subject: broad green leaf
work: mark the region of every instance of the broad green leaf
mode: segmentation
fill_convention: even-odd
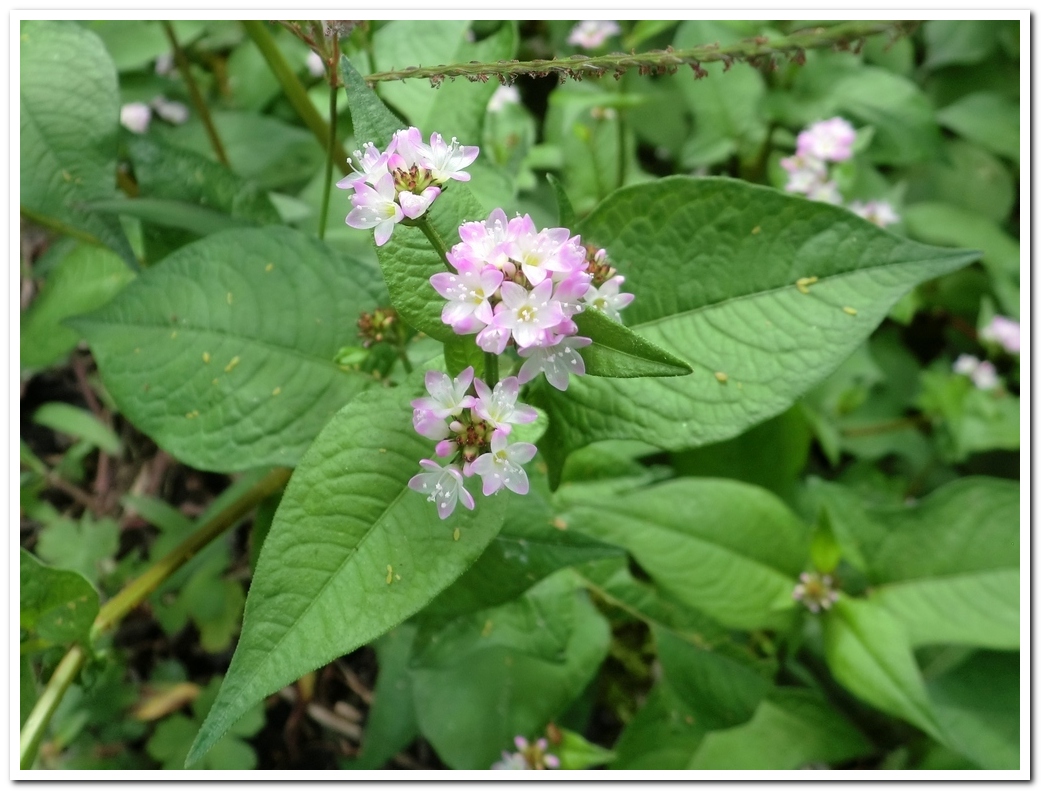
[[[386,148],[395,132],[408,126],[390,110],[368,86],[364,79],[345,56],[341,56],[340,71],[344,83],[348,107],[353,125],[356,141],[371,142],[378,148],[382,149]]]
[[[699,80],[689,68],[676,76],[694,119],[694,134],[686,142],[682,155],[685,167],[692,168],[720,162],[735,153],[745,157],[760,144],[765,135],[763,116],[763,100],[766,89],[762,74],[750,65],[740,64],[728,70],[721,62],[701,66],[709,75]],[[682,23],[676,32],[674,46],[681,49],[713,42],[732,44],[745,37],[745,33],[731,22],[691,20]]]
[[[134,268],[137,262],[117,218],[95,216],[80,209],[81,203],[115,196],[116,150],[120,107],[115,66],[97,35],[72,22],[28,20],[20,22],[20,201],[23,211],[75,236],[94,238],[112,249]]]
[[[61,402],[50,402],[38,408],[33,414],[32,419],[34,423],[87,441],[109,454],[118,455],[121,451],[121,444],[118,437],[111,428],[103,423],[92,413],[84,409]]]
[[[268,465],[293,465],[335,411],[374,382],[367,374],[342,370],[332,361],[337,350],[354,338],[357,317],[374,304],[354,282],[352,262],[339,257],[321,243],[288,228],[225,231],[182,248],[142,275],[106,307],[72,322],[88,338],[109,392],[128,419],[181,461],[203,469],[229,471]]]
[[[960,753],[968,757],[983,769],[1006,770],[1020,768],[1020,729],[1022,705],[1020,671],[1021,662],[1018,653],[981,651],[974,654],[964,663],[928,682],[927,687],[937,718],[943,725],[949,744]]]
[[[579,734],[566,729],[561,729],[561,739],[559,744],[553,744],[550,749],[560,758],[560,770],[580,770],[603,765],[612,761],[616,758],[615,753],[587,740]]]
[[[687,768],[697,770],[790,770],[799,769],[810,763],[838,763],[872,752],[873,748],[861,733],[817,695],[806,690],[778,688],[762,702],[750,722],[730,729],[710,732],[705,736]]]
[[[943,456],[953,461],[963,461],[972,454],[997,449],[1016,450],[1020,447],[1021,433],[1020,429],[1021,401],[1002,388],[988,391],[978,390],[967,377],[954,374],[944,365],[925,372],[922,377],[923,389],[918,404],[937,426],[937,444]]]
[[[936,114],[940,124],[997,155],[1008,157],[1018,167],[1020,151],[1020,122],[1018,105],[996,92],[976,92],[968,95],[945,107]]]
[[[880,710],[908,721],[935,738],[943,740],[942,731],[929,702],[921,675],[915,662],[907,636],[901,624],[883,608],[869,601],[855,600],[842,597],[825,616],[823,622],[825,654],[829,668],[836,679],[853,694]]]
[[[664,679],[659,679],[649,693],[643,706],[625,728],[613,748],[617,756],[609,769],[677,770],[686,769],[694,752],[707,730],[698,720],[693,709]]]
[[[119,72],[137,70],[150,65],[161,55],[168,53],[170,49],[169,41],[163,31],[161,22],[157,20],[92,20],[85,25],[100,37]]]
[[[694,646],[666,630],[655,627],[654,632],[664,677],[693,713],[695,721],[702,727],[711,730],[734,727],[747,721],[752,717],[761,701],[770,691],[771,682],[752,661],[750,657],[740,658],[734,650],[722,651],[719,646],[710,651]]]
[[[364,738],[357,758],[344,768],[362,770],[380,769],[393,756],[412,742],[418,734],[408,663],[416,630],[414,626],[405,624],[390,631],[375,643],[379,666],[372,705],[367,714]]]
[[[464,617],[465,625],[450,624],[450,631],[440,638],[436,651],[414,657],[410,669],[420,730],[447,764],[456,769],[488,769],[512,743],[514,736],[540,734],[549,720],[560,715],[594,675],[607,653],[609,634],[607,622],[575,587],[574,579],[565,572],[543,581],[516,602]]]
[[[20,619],[21,640],[24,651],[28,640],[33,649],[45,648],[51,645],[62,645],[85,639],[99,610],[98,594],[89,581],[77,572],[51,568],[42,564],[23,547],[20,551]]]
[[[790,592],[809,555],[809,530],[778,498],[757,487],[723,479],[684,479],[574,507],[562,517],[569,528],[626,548],[664,592],[730,627],[750,629],[777,622],[777,609],[791,605]]]
[[[415,613],[470,566],[498,533],[510,496],[480,499],[473,513],[459,506],[449,520],[439,521],[433,505],[406,485],[419,470],[418,460],[431,455],[430,443],[412,430],[410,401],[424,391],[421,369],[408,382],[392,390],[371,391],[355,398],[326,425],[298,466],[286,490],[261,553],[249,592],[243,629],[226,680],[187,761],[196,762],[251,704],[316,668],[372,640]]]
[[[590,337],[594,342],[581,350],[587,375],[621,378],[660,376],[683,376],[692,372],[687,363],[639,335],[595,308],[589,308],[574,318],[579,335]]]
[[[39,295],[22,318],[20,340],[20,365],[24,368],[42,368],[61,361],[64,356],[74,349],[80,338],[76,332],[63,324],[64,320],[99,308],[121,290],[134,276],[123,260],[107,249],[79,243],[62,258],[57,267],[48,277]]]
[[[930,244],[957,245],[976,247],[982,251],[981,262],[990,273],[992,286],[1005,314],[1015,318],[1019,317],[1019,287],[1020,245],[993,221],[951,204],[929,202],[915,204],[905,208],[903,219],[910,236]]]
[[[821,489],[833,528],[864,562],[864,569],[875,588],[871,600],[891,613],[902,624],[912,645],[951,643],[997,648],[1018,648],[1020,631],[1019,594],[1019,484],[994,478],[970,477],[951,482],[914,505],[898,508],[865,508],[854,494],[834,484]]]
[[[502,530],[470,569],[429,604],[423,613],[440,617],[458,615],[506,603],[518,596],[544,578],[562,568],[625,553],[622,549],[590,538],[572,530],[563,530],[553,525],[553,513],[540,490],[546,488],[544,476],[533,482],[531,492],[520,501],[511,504]],[[529,479],[536,478],[536,473],[529,470]]]
[[[671,177],[615,191],[579,228],[584,241],[604,247],[637,299],[625,310],[629,328],[691,365],[695,372],[684,377],[620,380],[573,376],[566,393],[549,393],[544,404],[552,421],[543,446],[554,484],[568,452],[597,440],[633,438],[675,451],[726,439],[788,407],[795,398],[829,373],[871,333],[898,298],[914,284],[949,272],[975,259],[976,253],[927,247],[894,236],[841,209],[728,179]]]

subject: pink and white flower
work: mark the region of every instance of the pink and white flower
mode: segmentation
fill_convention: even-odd
[[[485,496],[490,496],[505,486],[509,490],[522,495],[527,494],[529,487],[528,479],[522,465],[532,459],[538,450],[533,444],[521,442],[508,444],[507,433],[498,429],[491,436],[491,452],[483,454],[470,464],[466,474],[478,474],[482,479],[482,491]]]
[[[552,300],[553,282],[544,280],[529,291],[513,282],[505,281],[500,287],[503,309],[496,314],[494,321],[496,326],[510,330],[520,350],[534,345],[538,342],[543,331],[553,329],[566,318],[558,303]]]
[[[424,397],[413,400],[411,404],[414,409],[427,411],[435,418],[442,419],[460,415],[463,409],[472,408],[475,398],[467,393],[474,376],[474,371],[471,365],[462,371],[453,379],[443,372],[430,370],[425,374],[424,382],[430,397]]]
[[[854,201],[849,204],[848,208],[857,215],[880,227],[884,227],[899,222],[900,218],[889,202],[878,200],[864,202]]]
[[[148,105],[141,102],[132,102],[121,106],[120,113],[120,122],[123,127],[136,134],[144,134],[148,129],[151,119],[151,109]]]
[[[584,296],[583,300],[586,305],[603,311],[606,315],[615,321],[621,322],[620,310],[625,308],[636,297],[632,294],[619,292],[620,287],[624,281],[624,276],[616,276],[604,282],[599,288],[590,285]]]
[[[850,123],[841,117],[835,117],[827,120],[816,122],[800,133],[797,139],[797,153],[801,156],[807,156],[830,162],[839,162],[847,160],[852,156],[852,147],[856,138],[856,131]]]
[[[440,295],[449,301],[442,310],[442,321],[451,326],[459,334],[467,334],[475,332],[492,323],[494,316],[489,299],[495,294],[503,280],[503,273],[491,266],[481,269],[465,260],[458,265],[458,273],[437,273],[430,278],[431,283]]]
[[[508,377],[495,385],[494,389],[490,389],[481,379],[475,379],[474,384],[477,394],[473,409],[476,414],[491,425],[505,434],[509,434],[513,423],[525,424],[535,421],[538,415],[535,409],[523,404],[517,404],[520,386],[517,377]]]
[[[519,104],[521,101],[520,91],[514,86],[500,85],[493,94],[487,106],[487,113],[498,113],[503,111],[507,105],[514,104]]]
[[[360,182],[374,183],[388,172],[387,163],[390,155],[393,151],[393,142],[386,152],[382,152],[374,146],[373,142],[366,142],[361,150],[354,150],[352,158],[348,158],[347,162],[357,169],[336,183],[337,187],[343,189],[354,189],[355,185]]]
[[[788,174],[788,181],[785,186],[785,191],[801,194],[806,194],[819,184],[827,181],[827,166],[823,160],[814,157],[797,155],[780,159],[780,164]]]
[[[520,350],[520,356],[526,358],[518,374],[518,381],[523,384],[535,378],[540,372],[545,374],[547,381],[555,388],[562,391],[567,389],[570,374],[585,375],[584,361],[577,350],[591,344],[592,339],[580,336],[562,337],[552,345],[532,347]]]
[[[982,340],[997,343],[1007,352],[1011,354],[1019,354],[1021,347],[1021,332],[1019,322],[1005,316],[995,315],[988,324],[979,332],[979,336]]]
[[[446,519],[452,514],[458,501],[469,510],[473,510],[476,502],[465,487],[463,475],[457,466],[450,464],[443,467],[432,460],[422,459],[419,465],[428,472],[419,473],[412,477],[408,483],[410,489],[428,495],[427,500],[436,504],[438,516],[442,519]]]
[[[965,354],[960,354],[953,364],[952,369],[957,374],[968,376],[978,389],[986,391],[991,390],[998,386],[999,380],[996,369],[990,361],[980,360],[974,356]]]
[[[356,182],[354,186],[355,192],[351,197],[353,208],[346,218],[346,224],[357,229],[374,229],[375,244],[380,247],[389,240],[394,226],[402,220],[405,216],[400,206],[395,200],[396,192],[392,176],[388,173],[380,177],[373,188],[363,181]]]
[[[449,143],[445,143],[441,135],[435,132],[430,136],[430,145],[422,148],[422,163],[430,172],[436,182],[443,183],[449,180],[464,181],[469,181],[471,176],[463,170],[475,161],[479,153],[479,148],[475,146],[461,146],[454,136]]]

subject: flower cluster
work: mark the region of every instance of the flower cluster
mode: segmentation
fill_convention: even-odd
[[[586,371],[578,349],[591,344],[591,339],[578,336],[574,316],[591,305],[620,321],[619,311],[632,301],[633,295],[618,291],[625,280],[606,264],[606,251],[589,251],[567,228],[536,229],[529,215],[508,220],[503,209],[494,209],[486,220],[462,224],[458,232],[462,241],[447,252],[447,260],[456,271],[432,275],[430,283],[446,301],[441,317],[458,335],[476,334],[475,343],[487,353],[500,355],[512,344],[525,361],[518,375],[521,384],[544,372],[549,383],[560,390],[566,389],[570,374],[581,375]]]
[[[999,383],[999,378],[995,366],[989,361],[980,359],[972,355],[960,354],[951,367],[954,373],[969,377],[977,388],[984,391],[991,390],[997,387]]]
[[[815,572],[804,572],[799,577],[800,581],[794,588],[792,594],[793,599],[800,602],[813,613],[819,613],[822,609],[827,611],[838,599],[838,593],[833,587],[833,581],[831,575],[822,575]]]
[[[471,511],[476,503],[464,486],[464,478],[479,475],[483,481],[482,492],[487,497],[505,488],[522,495],[528,493],[529,483],[522,465],[534,458],[536,447],[530,443],[509,441],[513,424],[523,424],[535,421],[538,413],[529,406],[518,403],[519,383],[517,377],[508,377],[490,388],[479,378],[475,379],[473,368],[469,366],[454,379],[438,371],[428,371],[424,379],[429,396],[413,400],[413,426],[419,434],[438,443],[434,451],[439,458],[452,457],[445,467],[430,459],[421,459],[420,464],[426,472],[415,475],[409,482],[409,487],[428,496],[428,500],[435,503],[439,517],[443,519],[451,515],[458,501]]]
[[[517,735],[513,741],[519,752],[511,753],[507,751],[502,752],[503,759],[493,764],[491,770],[536,770],[557,769],[561,765],[558,757],[546,752],[548,745],[547,739],[539,738],[534,744],[529,744],[525,737]]]
[[[476,159],[480,149],[475,146],[461,146],[454,138],[447,144],[438,132],[430,135],[429,144],[425,144],[418,128],[410,128],[396,132],[386,150],[380,151],[369,141],[349,161],[355,171],[339,181],[336,186],[354,192],[350,198],[353,208],[346,218],[347,225],[360,229],[373,229],[377,247],[388,242],[395,225],[403,221],[416,219],[427,211],[449,180],[468,181],[471,176],[463,170]]]
[[[189,118],[189,110],[183,103],[167,99],[161,95],[157,95],[148,104],[141,102],[133,102],[122,105],[120,113],[120,124],[135,134],[143,134],[147,131],[151,121],[153,112],[166,122],[176,125],[184,124]]]
[[[812,200],[842,205],[843,199],[837,184],[829,172],[829,163],[840,163],[852,158],[852,148],[856,138],[856,131],[850,123],[841,117],[836,117],[814,123],[798,135],[796,152],[793,156],[782,159],[780,163],[788,174],[788,180],[785,186],[786,191],[804,195]],[[884,201],[852,202],[846,208],[880,227],[885,227],[900,220],[890,204]]]

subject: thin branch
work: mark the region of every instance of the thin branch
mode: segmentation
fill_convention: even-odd
[[[178,70],[185,81],[191,100],[203,123],[208,137],[219,162],[225,166],[231,167],[226,153],[211,116],[207,105],[190,70],[190,64],[184,51],[177,40],[175,32],[169,21],[162,21],[163,29],[171,45],[175,62]]]
[[[730,45],[708,44],[682,50],[657,50],[644,53],[621,53],[592,57],[577,55],[562,59],[521,61],[476,62],[426,67],[419,66],[373,73],[364,78],[370,86],[382,82],[426,77],[436,86],[446,78],[464,77],[471,81],[485,82],[492,76],[507,84],[522,76],[543,77],[554,73],[563,80],[569,77],[578,80],[610,74],[619,79],[626,71],[636,68],[643,74],[673,73],[682,66],[690,66],[698,78],[709,76],[702,67],[703,63],[723,62],[728,70],[735,61],[743,61],[759,68],[777,67],[775,58],[784,57],[801,63],[806,50],[836,47],[846,50],[867,37],[889,32],[892,37],[904,35],[917,26],[917,22],[895,21],[872,21],[868,22],[846,22],[827,27],[818,27],[800,31],[772,40],[765,37],[758,37]]]

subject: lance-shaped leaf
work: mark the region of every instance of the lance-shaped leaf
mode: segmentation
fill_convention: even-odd
[[[120,106],[116,70],[99,37],[76,23],[34,20],[21,22],[20,70],[20,204],[26,214],[72,235],[99,241],[113,249],[134,268],[138,264],[117,218],[93,215],[80,208],[82,202],[116,196],[116,152]]]
[[[425,391],[420,370],[408,382],[392,390],[369,391],[341,410],[313,443],[289,483],[262,549],[247,600],[242,634],[225,681],[188,757],[188,765],[198,760],[250,705],[314,669],[369,642],[411,616],[465,571],[499,532],[511,493],[479,500],[472,513],[459,505],[447,520],[438,520],[434,505],[407,486],[411,477],[419,471],[418,460],[431,455],[431,443],[412,430],[410,401]]]
[[[590,308],[573,318],[578,326],[578,334],[592,339],[593,343],[581,351],[587,374],[595,376],[625,378],[661,376],[682,376],[690,373],[692,369],[687,363],[594,308]]]
[[[891,305],[913,285],[961,267],[978,257],[977,253],[931,247],[901,239],[839,208],[728,179],[676,177],[620,189],[607,198],[579,227],[584,242],[606,248],[614,266],[627,277],[626,287],[638,296],[626,310],[627,324],[637,333],[688,363],[695,372],[685,377],[627,379],[573,378],[566,393],[550,392],[544,402],[552,423],[544,447],[554,483],[569,452],[597,440],[635,438],[675,451],[729,438],[788,407],[798,396],[837,367],[885,317]]]
[[[358,287],[353,264],[318,241],[285,227],[224,231],[183,247],[143,274],[102,309],[69,322],[89,340],[107,387],[123,414],[181,461],[203,469],[230,471],[269,465],[293,465],[336,410],[374,382],[367,374],[343,370],[333,362],[337,350],[354,339],[358,314],[373,307],[374,300]]]

